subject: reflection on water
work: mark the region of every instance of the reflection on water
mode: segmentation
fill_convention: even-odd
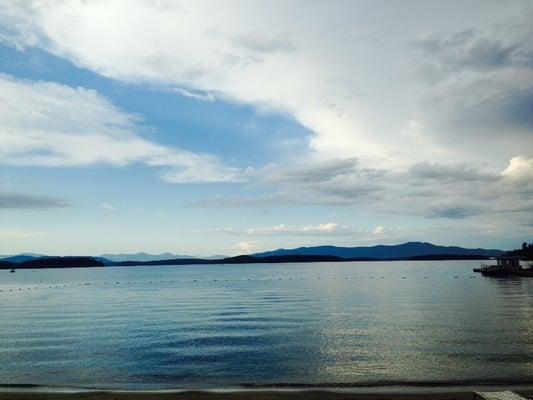
[[[300,383],[306,384],[339,383],[358,385],[390,382],[420,382],[531,381],[533,377],[533,279],[491,279],[472,274],[471,269],[477,262],[440,262],[338,263],[266,265],[110,268],[0,272],[0,383],[28,383],[95,387],[150,388],[224,386],[246,383],[253,384]]]

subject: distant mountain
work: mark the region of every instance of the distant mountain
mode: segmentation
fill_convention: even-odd
[[[203,259],[212,260],[218,260],[226,258],[228,258],[228,256],[224,255],[211,255],[213,256],[203,257],[202,257]]]
[[[184,255],[178,255],[167,252],[165,253],[155,255],[143,252],[137,252],[139,253],[127,254],[103,254],[97,258],[102,258],[114,262],[121,262],[125,261],[142,262],[157,261],[161,260],[176,259],[191,259],[196,257]]]
[[[95,267],[103,267],[105,264],[93,257],[47,257],[36,258],[18,263],[0,260],[0,269],[7,269],[11,268],[22,269],[57,268],[72,268]]]
[[[44,257],[46,257],[45,255],[32,253],[20,253],[22,254],[13,255],[7,256],[9,255],[0,255],[0,260],[6,262],[16,263],[20,263]]]
[[[105,254],[100,257],[55,257],[29,253],[22,254],[0,258],[0,269],[13,268],[59,268],[105,266],[172,265],[217,264],[268,263],[339,261],[415,260],[454,260],[485,259],[501,255],[503,251],[496,249],[471,249],[453,246],[440,246],[424,242],[410,242],[398,245],[381,245],[366,247],[344,247],[330,246],[302,247],[294,249],[282,249],[249,255],[242,255],[234,257],[214,256],[206,258],[199,258],[187,256],[181,256],[168,253],[153,255],[147,253],[123,254]]]
[[[218,265],[223,264],[244,264],[267,263],[295,263],[299,262],[303,263],[314,262],[335,262],[344,261],[343,259],[333,256],[323,256],[319,255],[315,256],[301,255],[289,255],[275,256],[259,257],[248,255],[238,255],[240,256],[229,257],[222,259],[202,259],[198,258],[186,259],[175,259],[151,261],[129,261],[117,262],[111,265],[114,266],[139,266],[176,265],[205,265],[214,264]],[[371,259],[365,259],[360,260],[371,261]]]
[[[302,247],[294,249],[281,249],[254,254],[255,257],[264,257],[294,255],[333,256],[345,259],[368,258],[384,260],[417,258],[415,259],[433,259],[438,258],[443,259],[450,255],[450,258],[465,257],[471,258],[476,256],[489,257],[494,257],[505,253],[501,250],[495,249],[471,249],[453,246],[440,246],[425,242],[409,242],[404,244],[394,245],[381,245],[366,247],[346,247],[328,246]]]

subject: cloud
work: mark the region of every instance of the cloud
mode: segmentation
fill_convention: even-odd
[[[0,11],[0,41],[17,48],[38,47],[106,77],[128,82],[168,85],[182,95],[202,101],[216,99],[250,104],[263,112],[278,112],[293,118],[311,131],[310,150],[328,158],[356,157],[372,160],[375,166],[401,166],[426,160],[445,162],[460,142],[462,151],[455,154],[463,162],[469,162],[473,153],[483,152],[494,166],[516,154],[520,145],[532,146],[513,127],[531,131],[530,107],[533,58],[531,12],[524,3],[498,4],[487,9],[482,1],[465,4],[433,4],[423,8],[411,3],[387,7],[380,3],[351,2],[317,3],[310,6],[307,1],[277,2],[262,1],[250,2],[222,1],[215,14],[209,1],[175,4],[134,0],[126,2],[115,0],[87,2],[73,0],[61,2],[6,2]],[[400,133],[411,121],[417,121],[424,129],[425,140]],[[479,143],[486,135],[507,137],[495,144]],[[298,18],[304,8],[307,18]],[[228,179],[229,172],[216,179]],[[432,83],[423,87],[419,80]]]
[[[211,1],[176,3],[107,1],[7,2],[0,11],[0,41],[19,48],[38,47],[103,76],[125,82],[156,84],[198,101],[231,101],[253,106],[260,113],[274,112],[295,120],[312,132],[306,160],[278,160],[273,164],[242,171],[230,167],[215,157],[169,148],[144,138],[141,118],[118,109],[94,92],[43,83],[14,82],[23,88],[33,86],[46,104],[33,101],[20,112],[15,99],[33,98],[22,90],[10,90],[11,112],[18,116],[12,126],[23,135],[2,132],[0,149],[9,149],[0,159],[34,165],[124,165],[142,163],[156,167],[167,182],[228,181],[244,183],[248,192],[239,195],[217,196],[194,203],[206,207],[266,207],[296,205],[336,205],[375,215],[398,214],[431,219],[433,225],[442,220],[475,224],[523,224],[531,205],[530,159],[532,155],[533,53],[531,10],[519,3],[499,3],[485,8],[483,2],[430,4],[425,7],[410,3],[387,7],[378,2],[311,3],[305,1],[277,2],[223,2],[214,14]],[[45,130],[48,144],[35,133],[36,126]],[[55,101],[69,112],[48,110]],[[67,115],[66,127],[57,125]],[[304,7],[307,18],[299,18]]]
[[[403,48],[410,39],[395,13],[387,13],[380,19],[364,17],[368,11],[364,3],[309,4],[305,1],[277,2],[259,1],[255,3],[223,1],[214,14],[211,1],[181,3],[175,7],[162,7],[156,2],[133,0],[127,3],[117,0],[86,2],[76,0],[65,2],[8,2],[0,13],[3,29],[0,40],[20,48],[35,46],[104,76],[128,82],[144,83],[148,82],[183,88],[177,90],[183,95],[203,100],[210,99],[202,93],[216,93],[217,98],[249,104],[261,111],[282,113],[293,118],[312,132],[311,149],[329,157],[365,157],[382,158],[383,154],[402,148],[416,155],[403,140],[397,140],[396,106],[406,91],[397,84],[405,79],[397,49]],[[409,24],[424,30],[424,15],[417,15]],[[392,124],[384,123],[383,115],[391,116]],[[307,18],[298,18],[304,8]],[[434,15],[429,9],[427,17]]]
[[[215,98],[214,94],[208,92],[204,93],[199,92],[195,91],[191,91],[181,88],[175,88],[174,91],[185,97],[188,97],[197,100],[210,102],[215,101],[216,98]]]
[[[270,36],[258,30],[255,30],[235,36],[233,40],[236,45],[250,51],[259,53],[284,52],[291,52],[296,51],[297,48],[287,35],[280,33],[274,36]]]
[[[153,83],[175,89],[179,94],[202,101],[215,99],[250,104],[261,112],[277,112],[292,118],[310,130],[309,151],[324,158],[348,159],[354,157],[370,161],[373,168],[402,167],[427,160],[444,163],[452,156],[463,164],[484,159],[495,168],[519,152],[520,147],[531,151],[531,107],[533,52],[530,23],[531,11],[521,3],[495,5],[488,10],[482,3],[434,5],[422,8],[412,4],[384,7],[381,3],[337,2],[331,5],[317,3],[310,6],[307,1],[278,2],[258,1],[254,3],[223,1],[215,14],[209,1],[162,6],[159,2],[110,0],[87,2],[73,0],[62,2],[7,2],[0,12],[0,40],[17,48],[38,47],[101,75],[126,82]],[[215,174],[214,180],[234,180],[236,172],[231,169]],[[187,174],[165,174],[169,181],[188,179]],[[297,18],[305,8],[306,18]]]
[[[324,182],[339,176],[346,175],[358,172],[358,161],[353,157],[348,159],[318,160],[309,160],[302,163],[290,166],[272,164],[264,167],[254,173],[254,177],[261,180],[266,183],[280,184],[285,183],[293,184],[297,182],[303,184]]]
[[[29,239],[43,236],[47,232],[32,230],[9,229],[0,229],[0,238],[5,239]]]
[[[464,164],[446,165],[435,163],[426,162],[418,162],[411,166],[408,171],[413,177],[424,179],[430,179],[442,182],[464,182],[484,180],[492,180],[497,179],[498,176],[494,174],[481,172],[480,170]]]
[[[515,65],[520,66],[529,64],[523,57],[523,50],[525,43],[521,41],[515,41],[508,43],[497,37],[492,37],[487,33],[474,29],[470,29],[446,35],[434,34],[416,41],[414,47],[418,47],[431,62],[424,66],[435,75],[454,74],[458,71],[470,70],[481,71],[507,67]]]
[[[467,161],[483,159],[496,168],[495,160],[501,162],[510,158],[520,151],[533,152],[533,142],[530,138],[533,127],[533,46],[528,38],[533,34],[531,26],[531,10],[525,10],[521,17],[512,18],[505,23],[495,23],[488,26],[443,34],[434,33],[413,42],[422,59],[417,59],[413,75],[427,83],[430,90],[423,97],[413,119],[417,126],[423,127],[423,131],[411,129],[425,140],[419,142],[439,149],[440,153]]]
[[[462,219],[474,215],[479,214],[481,210],[477,206],[476,208],[472,207],[471,208],[457,205],[458,206],[442,206],[436,207],[431,209],[430,213],[430,217],[437,218]]]
[[[338,223],[329,222],[331,223],[320,224],[316,225],[307,225],[299,227],[287,226],[285,224],[281,224],[268,228],[250,228],[245,230],[246,233],[252,235],[270,235],[274,234],[293,235],[323,234],[337,233],[342,229]]]
[[[67,207],[68,203],[62,199],[51,197],[34,195],[11,193],[0,193],[0,209],[35,209],[52,208]]]
[[[346,234],[350,232],[350,228],[333,222],[314,225],[292,226],[281,224],[275,225],[271,227],[239,228],[228,227],[187,231],[183,231],[189,233],[207,233],[239,235],[294,235],[298,236],[315,235]]]
[[[378,226],[372,231],[373,236],[374,235],[381,235],[383,234],[385,230],[384,226],[380,226],[382,225]]]
[[[55,167],[76,167],[92,165],[126,166],[135,163],[143,163],[147,165],[161,168],[160,175],[164,181],[178,183],[224,181],[235,181],[239,170],[225,166],[218,158],[208,154],[201,154],[164,146],[143,138],[140,116],[127,113],[112,104],[95,91],[82,88],[74,88],[50,82],[20,80],[4,75],[0,75],[0,156],[0,163],[7,165],[21,165]]]
[[[100,208],[104,209],[108,211],[115,211],[117,208],[111,205],[105,203],[101,203],[103,204],[100,204]]]
[[[257,242],[255,241],[242,241],[238,243],[235,247],[239,254],[249,254],[253,252],[253,250],[257,248]]]
[[[412,217],[453,221],[475,219],[479,222],[495,220],[497,215],[505,215],[519,227],[527,222],[526,215],[532,207],[533,180],[530,175],[531,161],[526,156],[513,157],[503,172],[476,165],[457,163],[442,164],[428,161],[415,163],[404,169],[374,169],[365,167],[359,160],[341,160],[325,163],[305,163],[281,166],[273,165],[254,171],[248,171],[247,176],[255,182],[249,188],[271,189],[270,193],[242,196],[216,196],[195,202],[194,207],[273,207],[331,205],[346,207],[373,215],[400,215]],[[270,228],[254,229],[250,232],[271,234],[277,230],[286,234],[295,234],[296,228],[283,225]],[[353,231],[338,225],[332,234],[343,235]],[[381,229],[376,228],[375,233],[380,234]],[[244,232],[233,230],[233,234]]]
[[[533,178],[533,158],[528,158],[524,156],[516,156],[511,159],[508,166],[501,172],[502,176],[512,179],[529,178]]]

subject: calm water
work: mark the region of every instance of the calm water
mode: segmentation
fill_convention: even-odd
[[[470,271],[478,262],[439,262],[332,263],[302,264],[109,268],[19,271],[14,274],[0,270],[0,383],[43,384],[50,385],[119,388],[226,387],[241,384],[262,384],[297,383],[308,384],[341,383],[355,385],[412,382],[533,382],[533,279],[498,279],[484,278]]]

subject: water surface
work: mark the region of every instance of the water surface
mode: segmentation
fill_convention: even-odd
[[[32,270],[0,271],[0,383],[138,389],[229,387],[242,384],[373,385],[412,383],[432,384],[533,382],[533,279],[490,279],[471,272],[479,263],[470,261],[381,262],[245,265],[152,266],[148,267]]]

